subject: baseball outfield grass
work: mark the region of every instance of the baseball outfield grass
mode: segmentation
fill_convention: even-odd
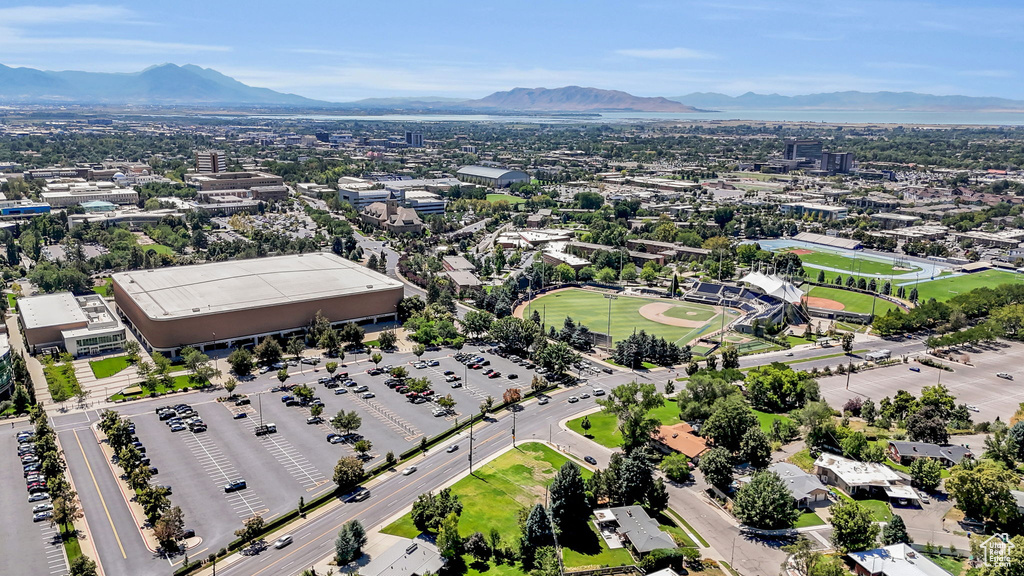
[[[874,300],[874,311],[876,315],[881,315],[891,308],[898,308],[897,306],[883,299],[857,292],[821,286],[816,286],[809,291],[809,296],[817,298],[823,298],[836,301],[844,305],[844,309],[855,313],[870,314],[872,310],[872,300]]]

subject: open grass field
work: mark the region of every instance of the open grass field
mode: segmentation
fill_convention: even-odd
[[[881,315],[892,308],[896,310],[897,306],[885,300],[861,293],[823,286],[814,286],[808,294],[812,298],[821,298],[835,301],[843,304],[845,310],[857,313],[868,314],[872,313],[872,300],[874,300],[874,310],[876,315]]]
[[[478,531],[488,534],[492,528],[497,530],[507,539],[518,533],[517,511],[544,502],[545,490],[558,468],[569,459],[541,443],[525,443],[477,469],[474,475],[465,477],[454,484],[451,489],[461,500],[463,508],[459,524],[459,533],[465,538]],[[609,550],[588,522],[589,531],[570,537],[562,537],[563,562],[568,566],[608,565],[613,566],[632,564],[632,558],[625,549]],[[471,573],[508,576],[523,574],[520,566],[475,563],[468,555],[465,559]],[[406,537],[416,536],[419,532],[412,523],[410,513],[382,529],[386,533]],[[584,478],[588,478],[592,472],[583,468]]]
[[[893,260],[870,256],[859,256],[855,258],[851,258],[843,254],[825,249],[810,249],[811,253],[806,253],[809,249],[802,248],[797,250],[799,257],[804,263],[806,267],[819,269],[828,268],[842,271],[843,275],[852,274],[867,277],[871,276],[880,277],[920,272],[922,268],[912,262],[908,262],[895,269]],[[834,277],[835,273],[830,274],[826,270],[826,277]]]
[[[486,199],[489,202],[493,202],[501,200],[507,201],[511,204],[516,204],[525,203],[526,199],[511,195],[507,194],[495,193],[490,193],[492,194],[487,194]]]
[[[149,251],[153,251],[158,254],[167,255],[174,255],[174,250],[167,246],[159,244],[151,244],[147,245],[141,246],[141,248],[144,252]]]
[[[129,366],[127,356],[118,356],[95,361],[90,361],[90,367],[94,375],[98,379],[106,378],[117,374]]]
[[[962,573],[965,560],[962,558],[939,555],[940,554],[927,554],[926,552],[925,556],[944,570],[955,576],[958,576]]]
[[[58,363],[51,361],[47,361],[44,366],[44,374],[51,396],[58,402],[76,395],[82,390],[75,374],[73,365],[70,363]]]
[[[682,345],[694,340],[703,334],[712,332],[721,325],[722,317],[713,307],[693,303],[661,299],[621,296],[611,301],[611,330],[614,341],[626,338],[636,330],[642,330]],[[601,293],[582,289],[570,289],[544,295],[530,302],[529,309],[541,311],[547,325],[560,326],[565,317],[570,317],[577,322],[586,325],[591,331],[605,333],[608,329],[609,300]],[[665,316],[700,324],[695,327],[670,325],[648,319],[641,315],[640,308],[650,304],[676,305],[665,312]],[[726,323],[739,315],[735,311],[726,310]]]
[[[591,437],[592,440],[608,448],[616,448],[621,446],[622,440],[621,435],[617,430],[617,421],[615,415],[600,412],[570,420],[566,423],[570,429],[582,435]],[[680,422],[678,405],[675,400],[665,399],[664,406],[653,409],[650,413],[651,416],[659,419],[662,425],[672,425]],[[581,424],[585,417],[589,420],[591,427],[589,431],[584,431]]]
[[[795,424],[789,416],[785,414],[775,414],[753,410],[754,413],[758,419],[761,430],[767,434],[771,432],[773,421],[776,420],[788,421],[791,423]]]
[[[960,293],[966,292],[984,286],[994,288],[1002,284],[1024,282],[1024,275],[1000,270],[989,270],[985,271],[917,283],[920,302],[933,298],[939,301],[945,301]],[[916,284],[913,282],[903,284],[908,291]]]

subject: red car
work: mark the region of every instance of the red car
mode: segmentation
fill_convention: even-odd
[[[435,394],[436,393],[432,390],[429,389],[420,394],[424,397],[429,397]]]
[[[497,371],[496,371],[489,373],[488,378],[492,379],[497,378],[501,376],[501,373]]]
[[[413,399],[419,396],[419,394],[415,392],[410,392],[404,395],[409,399]]]

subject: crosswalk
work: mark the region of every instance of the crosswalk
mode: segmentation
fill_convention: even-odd
[[[218,490],[223,490],[224,485],[240,476],[234,466],[210,438],[189,432],[182,432],[178,436],[197,459]],[[223,494],[230,506],[240,519],[244,519],[265,513],[269,510],[264,504],[261,499],[250,487],[246,489]]]

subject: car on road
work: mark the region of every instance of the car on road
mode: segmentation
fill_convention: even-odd
[[[918,492],[919,499],[921,503],[926,504],[930,503],[930,498],[928,494],[924,492]]]
[[[595,388],[593,391],[593,395],[596,397],[605,395],[605,391],[603,389],[599,388]]]
[[[543,397],[538,400],[538,404],[541,405],[545,405],[549,403],[549,399],[547,397]]]
[[[611,368],[607,367],[603,367],[601,368],[602,372],[603,372],[607,374],[612,374],[613,372],[613,370]]]
[[[243,419],[248,417],[248,414],[245,412],[237,412],[233,414],[233,419]]]
[[[449,446],[446,452],[451,453],[455,452],[459,449],[459,445],[458,444],[454,444],[450,446]]]
[[[284,535],[277,539],[273,545],[275,549],[279,549],[283,548],[287,546],[293,542],[293,535]]]
[[[590,394],[585,392],[580,394],[580,399],[586,399],[590,398]]]
[[[362,501],[366,500],[370,495],[370,490],[364,487],[359,487],[351,494],[344,500],[349,503]]]
[[[364,392],[361,397],[364,399],[368,399],[376,397],[374,396],[376,395],[372,392]]]
[[[584,457],[584,461],[589,464],[593,465],[597,465],[597,460],[593,457],[588,455]]]
[[[347,388],[336,388],[334,392],[335,395],[339,395],[348,393],[348,392]]]
[[[571,396],[566,400],[570,403],[575,403],[579,401],[579,400],[580,399],[575,396]]]
[[[980,411],[978,407],[977,406],[968,404],[966,407],[969,411],[975,412],[979,412]]]
[[[917,372],[921,372],[921,369],[918,367],[910,367],[909,370],[912,371]]]
[[[344,443],[344,438],[341,434],[332,433],[328,434],[326,438],[329,443],[334,444]]]
[[[248,488],[245,479],[234,479],[224,486],[224,492],[228,493],[234,492]]]
[[[416,472],[418,467],[414,466],[409,466],[402,471],[402,475],[407,476],[412,474]]]
[[[1000,372],[996,374],[997,377],[1008,380],[1013,380],[1013,376],[1011,374],[1004,372]]]
[[[32,509],[33,513],[37,513],[49,511],[53,510],[53,504],[49,503],[36,504]]]
[[[783,355],[787,357],[792,357],[793,355],[793,353],[791,352],[787,352]]]
[[[53,516],[53,511],[47,511],[38,513],[33,515],[33,522],[40,522],[50,520]]]
[[[322,423],[324,421],[322,417],[318,416],[311,416],[306,419],[306,423],[311,425],[318,424]]]
[[[49,500],[50,497],[48,493],[44,492],[39,492],[28,495],[28,502],[35,502]]]

